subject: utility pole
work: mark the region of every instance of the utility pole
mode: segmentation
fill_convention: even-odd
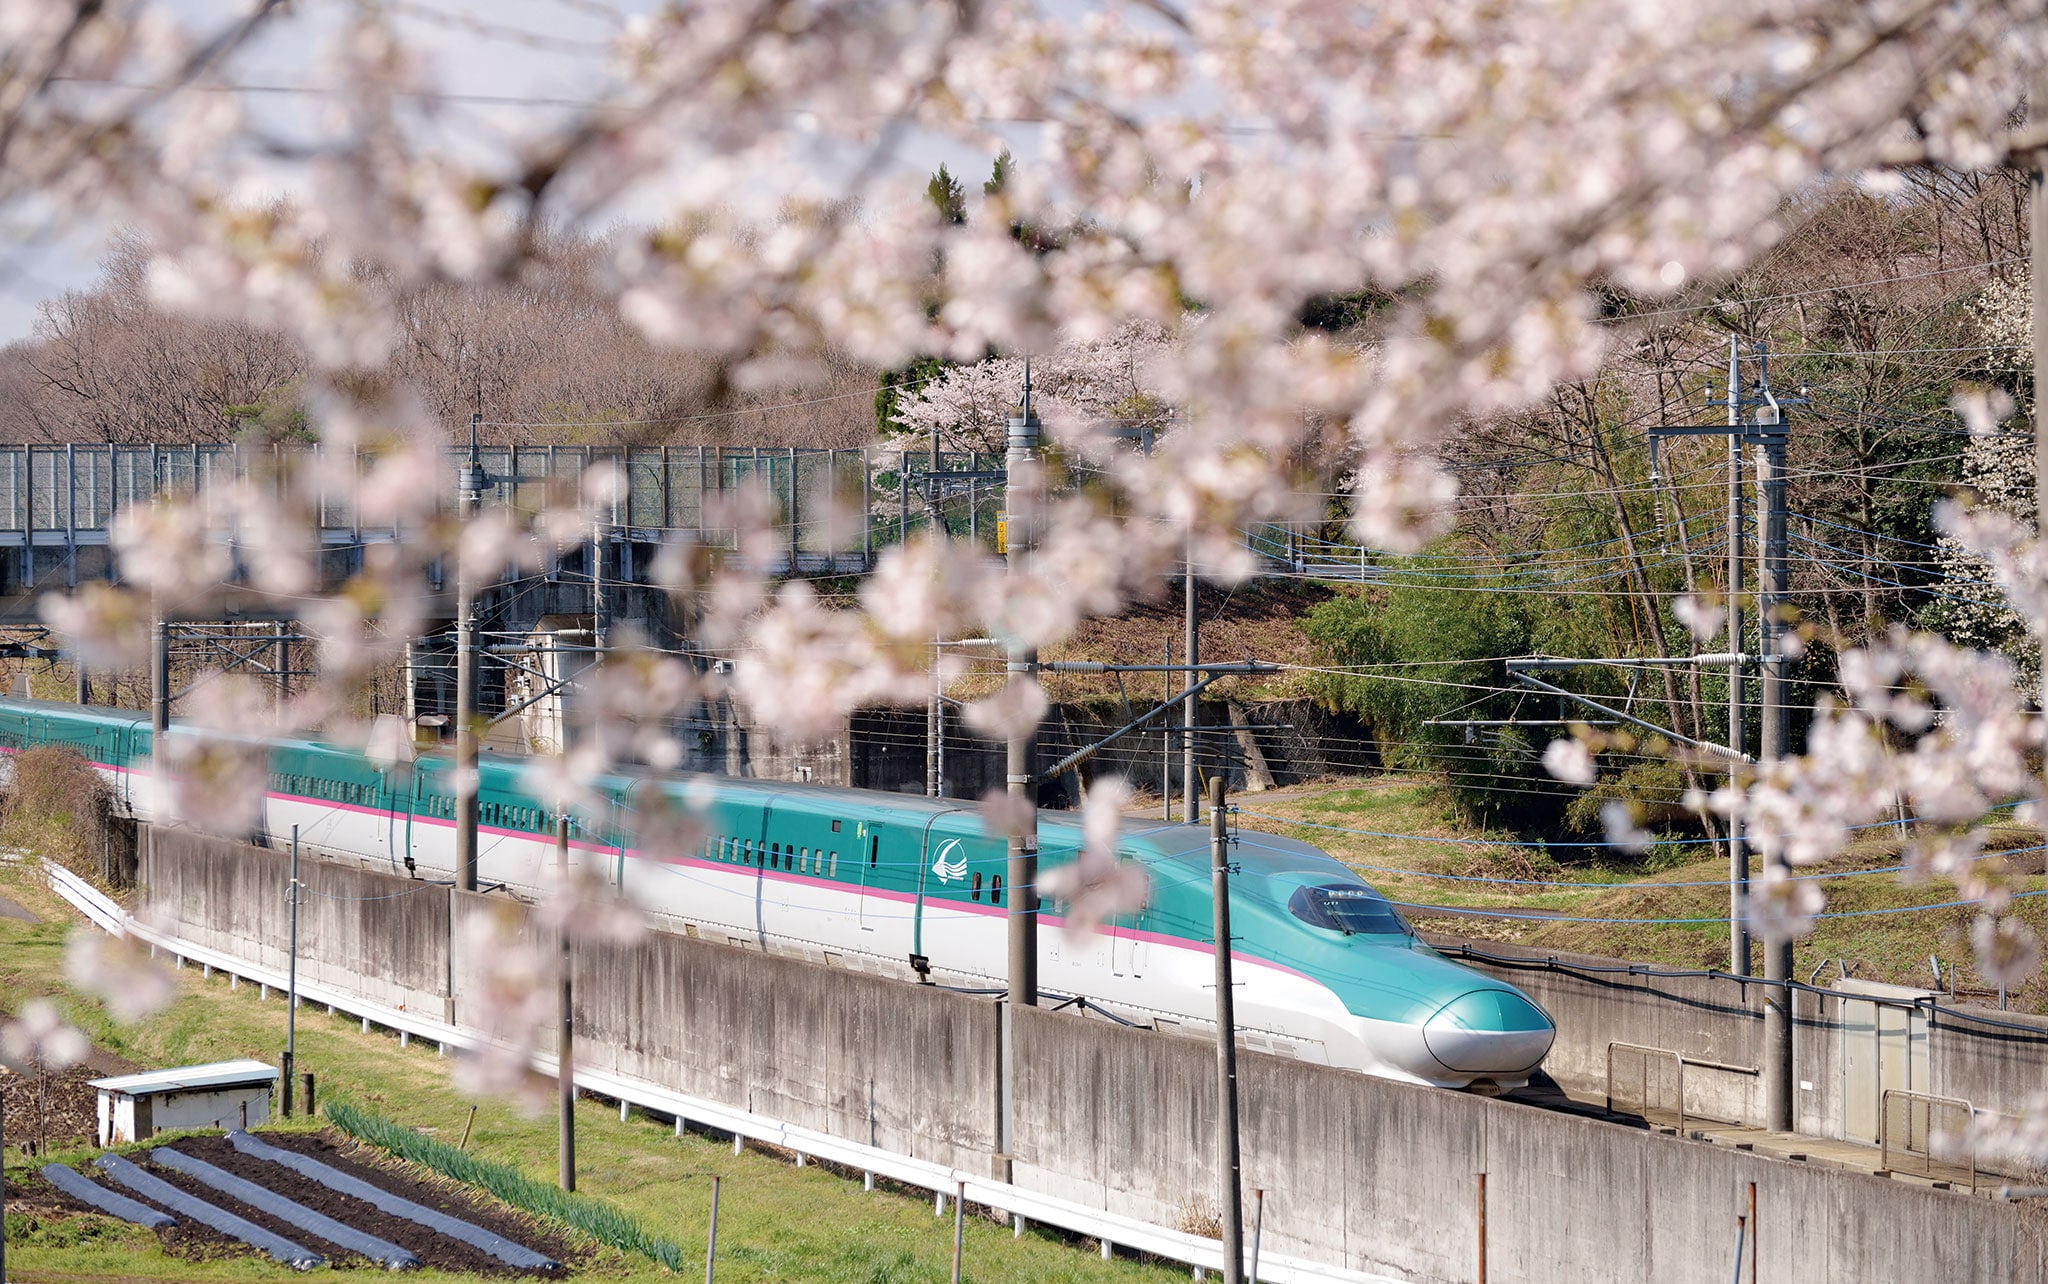
[[[2048,281],[2048,146],[2035,151],[2029,174],[2031,337],[2033,372],[2033,413],[2036,441],[2038,530],[2048,538],[2048,413],[2043,413],[2048,404],[2048,291],[2044,291],[2044,281]],[[2039,74],[2029,89],[2028,124],[2036,128],[2048,123],[2048,74]]]
[[[605,547],[609,524],[604,519],[593,522],[590,552],[590,569],[592,589],[592,632],[594,659],[601,660],[606,646],[608,619],[604,590]]]
[[[455,556],[457,563],[456,698],[453,788],[457,878],[461,890],[474,892],[478,885],[478,749],[476,729],[477,685],[474,598],[478,586],[472,582],[470,568],[462,561],[458,539]],[[459,529],[466,530],[478,513],[485,484],[478,451],[479,411],[471,415],[469,452],[458,478]]]
[[[1220,772],[1210,780],[1213,922],[1217,1033],[1218,1117],[1217,1155],[1222,1237],[1224,1284],[1242,1284],[1242,1203],[1232,961],[1229,892],[1230,863],[1223,776]]]
[[[1728,441],[1727,623],[1730,658],[1728,684],[1729,748],[1736,755],[1730,766],[1731,775],[1738,771],[1745,748],[1742,611],[1740,601],[1743,584],[1743,511],[1742,392],[1740,379],[1738,338],[1731,332],[1727,381]],[[1731,972],[1738,976],[1750,976],[1750,944],[1745,917],[1748,876],[1748,859],[1740,814],[1729,819]]]
[[[566,914],[560,934],[558,1087],[558,1137],[559,1183],[562,1190],[574,1192],[576,1183],[575,1138],[573,1109],[575,1098],[573,1071],[573,1019],[571,939]],[[569,820],[566,812],[557,811],[556,826],[557,895],[568,895]]]
[[[926,759],[926,796],[935,798],[943,796],[943,683],[942,670],[943,638],[935,632],[932,663],[932,691],[927,720]],[[938,432],[934,428],[926,483],[927,515],[932,539],[939,539],[942,527],[937,475],[941,464]]]
[[[289,874],[287,892],[289,911],[289,950],[287,1006],[287,1045],[283,1055],[282,1113],[287,1119],[293,1114],[293,1087],[295,1068],[295,1039],[297,996],[296,976],[299,911],[299,825],[293,825],[291,829]]]
[[[943,686],[940,667],[942,652],[939,640],[935,637],[932,649],[932,687],[928,704],[925,746],[925,761],[926,773],[925,796],[935,798],[941,795],[941,771],[938,759],[938,748],[942,733],[939,720]]]
[[[1759,503],[1758,617],[1761,716],[1760,763],[1769,764],[1782,758],[1788,749],[1789,718],[1785,700],[1785,663],[1778,640],[1781,622],[1777,616],[1786,592],[1786,432],[1781,408],[1769,389],[1767,348],[1758,344],[1760,404],[1756,412]],[[1764,942],[1764,976],[1778,985],[1765,988],[1762,1066],[1766,1128],[1778,1132],[1792,1132],[1794,1127],[1792,990],[1793,946],[1789,939]],[[1768,858],[1773,869],[1784,865],[1783,851],[1773,851]]]
[[[1199,664],[1199,624],[1197,608],[1197,584],[1192,558],[1192,535],[1186,541],[1186,559],[1184,565],[1184,632],[1185,662],[1189,667],[1184,686],[1185,700],[1183,708],[1183,821],[1192,825],[1200,821],[1199,777],[1197,773],[1196,750],[1198,734],[1197,703],[1192,691],[1201,678],[1195,667]]]
[[[1038,1005],[1037,878],[1038,840],[1033,766],[1035,731],[1012,733],[1007,744],[1007,785],[1010,795],[1026,804],[1027,819],[1020,832],[1011,834],[1008,846],[1008,978],[1010,1003],[1022,1006]],[[1035,485],[1041,423],[1031,405],[1031,373],[1027,360],[1021,407],[1008,421],[1006,462],[1006,561],[1009,575],[1018,575],[1028,568],[1035,545],[1036,497],[1020,494],[1022,488]],[[1036,649],[1011,643],[1008,648],[1007,678],[1010,683],[1037,683],[1039,666]]]
[[[1162,820],[1169,823],[1172,819],[1172,737],[1170,721],[1162,720],[1161,737],[1161,788]],[[1162,704],[1171,700],[1171,673],[1162,672]],[[1172,665],[1171,637],[1164,642],[1163,655],[1163,669],[1170,669]]]
[[[1008,840],[1007,993],[999,1017],[999,1176],[1008,1180],[1015,1144],[1016,1013],[1019,1008],[1038,1006],[1038,829],[1034,772],[1035,730],[1012,732],[1006,752],[1007,789],[1012,800],[1021,803],[1022,820]],[[1012,577],[1027,570],[1035,542],[1037,495],[1024,493],[1037,485],[1037,457],[1041,425],[1031,405],[1030,363],[1026,361],[1022,405],[1008,418],[1003,524],[1007,570]],[[1036,684],[1039,666],[1036,649],[1007,641],[1007,682]]]
[[[154,757],[160,772],[166,758],[167,748],[166,738],[170,723],[169,708],[171,700],[170,675],[170,627],[159,606],[152,623],[151,670],[151,702]]]

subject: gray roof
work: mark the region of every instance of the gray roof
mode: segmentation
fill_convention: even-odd
[[[237,1086],[268,1086],[278,1078],[278,1068],[256,1060],[239,1060],[173,1068],[89,1081],[97,1089],[139,1096]]]

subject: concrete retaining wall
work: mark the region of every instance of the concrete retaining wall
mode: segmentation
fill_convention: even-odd
[[[652,931],[631,946],[579,948],[573,962],[579,1062],[922,1159],[988,1174],[995,1149],[996,1007],[990,1000],[821,967],[748,949]],[[485,1027],[489,1016],[476,1010],[482,975],[493,959],[471,957],[457,945],[455,1021]],[[454,901],[458,943],[470,939],[463,926],[475,914],[524,915],[503,897],[457,892]]]
[[[1477,1175],[1486,1172],[1489,1280],[1497,1284],[1707,1284],[1731,1278],[1736,1220],[1755,1181],[1761,1217],[1758,1279],[1863,1281],[1990,1280],[2048,1284],[2042,1237],[2013,1206],[1454,1093],[1416,1088],[1248,1051],[1240,1055],[1244,1184],[1266,1191],[1265,1242],[1275,1251],[1435,1284],[1473,1281],[1478,1251]],[[989,999],[825,968],[682,935],[654,934],[629,947],[579,949],[576,964],[578,1061],[841,1136],[975,1171],[1000,1173],[996,1127],[999,1008]],[[1081,1013],[1017,1011],[1014,1180],[1030,1189],[1192,1230],[1214,1215],[1216,1100],[1214,1047],[1199,1039],[1124,1028]],[[504,914],[528,941],[524,909],[500,895],[451,894],[404,878],[307,862],[306,882],[332,893],[319,933],[302,930],[303,950],[338,983],[354,968],[364,995],[452,996],[453,1020],[477,1026],[480,989],[504,954],[464,951],[474,915]],[[159,834],[145,869],[148,896],[183,937],[258,961],[280,960],[284,940],[282,855],[183,835]],[[1742,1058],[1744,1005],[1709,989],[1660,1000],[1639,977],[1593,983],[1548,966],[1513,973],[1556,1011],[1568,1031],[1558,1068],[1583,1076],[1594,1034],[1568,1032],[1611,1016],[1598,1035],[1684,1042],[1715,1057]]]
[[[1759,1064],[1765,986],[1723,978],[1630,976],[1616,960],[1561,952],[1528,950],[1492,942],[1439,941],[1456,958],[1464,945],[1488,957],[1465,957],[1465,962],[1522,987],[1558,1021],[1559,1036],[1544,1069],[1570,1090],[1599,1093],[1605,1084],[1607,1045],[1610,1040],[1668,1049],[1698,1061],[1723,1063],[1739,1070],[1687,1066],[1687,1111],[1707,1117],[1756,1125],[1762,1123],[1762,1080],[1749,1072]],[[1929,1083],[1915,1088],[1970,1101],[1981,1110],[2019,1116],[2048,1084],[2048,1019],[1944,1002],[1936,1003],[1927,1027]],[[1797,1128],[1807,1134],[1839,1138],[1845,1134],[1842,1043],[1843,999],[1803,991],[1794,997]],[[1640,1062],[1625,1055],[1617,1062],[1617,1079],[1630,1079]]]
[[[449,957],[449,888],[302,856],[298,968],[306,979],[355,987],[369,999],[446,1019]],[[185,831],[149,826],[144,831],[139,879],[144,907],[189,940],[283,970],[288,965],[288,854]]]
[[[1718,1284],[1732,1276],[1737,1216],[1747,1212],[1749,1182],[1758,1183],[1758,1279],[1887,1281],[2044,1279],[2043,1241],[2011,1207],[1889,1180],[1833,1171],[1508,1103],[1390,1083],[1260,1054],[1241,1056],[1241,1120],[1245,1185],[1266,1190],[1266,1242],[1281,1251],[1420,1281],[1474,1280],[1478,1248],[1477,1174],[1487,1173],[1488,1278],[1497,1284],[1605,1281]],[[1216,1109],[1213,1051],[1201,1041],[1152,1035],[1058,1013],[1019,1013],[1019,1181],[1054,1194],[1168,1222],[1215,1207],[1211,1200]]]

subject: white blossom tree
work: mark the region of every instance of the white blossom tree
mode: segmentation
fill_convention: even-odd
[[[899,403],[893,422],[911,440],[929,443],[936,434],[942,448],[995,452],[1004,450],[1009,412],[1019,403],[1028,362],[1037,410],[1053,435],[1084,442],[1108,430],[1162,428],[1173,420],[1172,408],[1154,386],[1148,372],[1166,355],[1169,339],[1163,327],[1147,322],[1127,322],[1108,335],[1092,341],[1068,339],[1040,355],[992,357],[970,365],[954,365]]]
[[[1354,532],[1375,547],[1410,548],[1440,528],[1455,487],[1433,458],[1448,424],[1528,404],[1594,367],[1614,332],[1594,296],[1653,311],[1740,267],[1776,238],[1785,198],[1821,178],[1896,164],[1989,165],[2048,137],[2008,125],[2048,67],[2048,21],[2039,0],[1592,0],[1579,4],[1132,1],[1079,9],[1009,0],[716,0],[666,5],[620,26],[605,91],[484,143],[448,140],[434,68],[379,5],[352,10],[316,73],[321,107],[285,138],[235,85],[250,36],[292,20],[278,0],[214,29],[150,0],[0,0],[0,202],[18,219],[130,219],[148,239],[150,296],[158,306],[278,333],[305,354],[307,406],[329,446],[376,448],[361,507],[404,537],[375,551],[354,583],[302,616],[323,638],[325,681],[283,712],[285,727],[347,736],[345,691],[420,626],[430,565],[446,555],[487,578],[520,555],[502,530],[460,530],[443,516],[442,425],[393,371],[401,299],[437,282],[518,282],[550,231],[623,223],[589,285],[648,339],[719,357],[741,385],[780,384],[840,357],[885,370],[927,353],[960,362],[1167,333],[1131,385],[1182,421],[1154,457],[1111,456],[1088,494],[1042,504],[1019,477],[1008,501],[1057,552],[1007,582],[996,565],[922,545],[890,553],[856,612],[826,610],[799,585],[770,592],[736,560],[717,576],[679,557],[669,581],[699,600],[710,636],[750,637],[756,714],[814,733],[865,700],[923,693],[928,639],[955,625],[1042,644],[1149,585],[1190,547],[1210,575],[1244,573],[1237,531],[1299,507],[1288,460],[1352,457]],[[2036,791],[2024,758],[2041,736],[2000,658],[1907,639],[1843,666],[1853,701],[1816,725],[1816,756],[1772,772],[1743,807],[1766,848],[1814,860],[1902,789],[1931,822],[1967,831],[1970,811]],[[119,658],[137,622],[203,595],[207,521],[138,515],[117,536],[127,578],[51,608],[89,659]],[[1038,126],[1002,185],[944,218],[913,187],[879,182],[906,138],[943,138],[988,156],[1019,120]],[[2032,546],[2012,527],[1956,514],[1950,530],[1981,548],[2030,629],[2048,619]],[[1391,300],[1365,347],[1298,332],[1306,300],[1365,288]],[[306,529],[311,475],[237,496],[225,518],[279,533]],[[226,818],[253,776],[226,746],[198,765],[218,787],[185,791]],[[1993,906],[1983,944],[2004,967],[2030,957]],[[305,585],[297,538],[275,540],[267,583]],[[943,430],[985,413],[987,386],[924,421]],[[747,547],[771,516],[744,506],[724,519]],[[549,530],[572,538],[585,495],[563,495]],[[289,201],[252,205],[283,162],[293,175]],[[778,215],[755,217],[729,203],[745,192],[772,191]],[[1881,762],[1867,747],[1886,726],[1915,747]],[[243,704],[223,694],[211,724],[247,730]],[[596,760],[557,764],[564,797]],[[703,679],[678,670],[662,682],[680,700]],[[1928,697],[1894,690],[1910,666]],[[598,756],[638,736],[595,736]]]

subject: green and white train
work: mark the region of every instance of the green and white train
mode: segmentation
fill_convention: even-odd
[[[575,826],[571,848],[654,916],[706,938],[872,971],[910,976],[914,966],[942,983],[1001,989],[1006,968],[1006,842],[984,833],[972,804],[870,791],[736,779],[623,776],[604,782],[615,812],[610,823]],[[1247,832],[1235,846],[1232,909],[1241,1036],[1252,1048],[1441,1087],[1519,1086],[1539,1067],[1555,1036],[1552,1020],[1516,988],[1448,960],[1422,942],[1389,902],[1340,862],[1304,842]],[[1119,839],[1123,857],[1142,863],[1153,881],[1150,904],[1088,936],[1051,930],[1041,933],[1041,986],[1162,1027],[1214,1028],[1209,836],[1203,826],[1132,822]],[[302,842],[327,853],[438,879],[453,875],[453,803],[446,757],[427,755],[405,772],[387,772],[356,750],[311,741],[273,739],[261,841],[275,843],[296,824]],[[141,821],[158,819],[150,769],[152,727],[133,711],[0,699],[0,750],[70,745],[110,778],[120,811]],[[551,815],[523,786],[524,761],[485,755],[480,768],[479,882],[533,894],[555,858]],[[641,854],[630,845],[623,813],[635,791],[651,788],[700,811],[708,836],[687,856]],[[1041,869],[1074,860],[1081,838],[1075,816],[1040,813]],[[1059,906],[1047,905],[1042,920],[1056,927]]]

